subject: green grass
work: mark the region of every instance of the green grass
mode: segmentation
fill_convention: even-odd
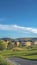
[[[7,62],[6,58],[13,57],[18,57],[28,59],[33,60],[37,60],[37,45],[35,46],[33,46],[28,48],[26,47],[16,48],[13,50],[14,49],[9,50],[8,48],[8,50],[4,50],[0,51],[0,65],[12,65],[11,62]]]
[[[23,50],[17,50],[13,51],[13,49],[9,50],[0,51],[0,55],[4,56],[6,58],[15,56],[18,57],[29,59],[37,60],[37,46],[35,47],[29,48],[23,47]]]

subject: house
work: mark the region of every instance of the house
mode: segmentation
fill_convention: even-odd
[[[13,40],[9,43],[12,45],[12,48],[19,47],[20,45],[20,44],[19,40]]]
[[[31,46],[33,42],[32,40],[27,40],[29,39],[24,40],[20,39],[21,45],[22,46]]]
[[[12,48],[16,47],[15,46],[15,41],[13,40],[9,43],[12,45]]]
[[[15,46],[18,47],[20,46],[20,41],[19,40],[15,40]]]
[[[33,45],[37,45],[37,38],[33,38]]]
[[[26,44],[27,47],[32,45],[32,41],[31,40],[27,40],[25,44]]]
[[[6,45],[6,50],[9,44],[9,41],[8,40],[4,40],[4,42]]]
[[[24,40],[20,40],[20,42],[21,46],[25,46],[26,41]]]
[[[35,40],[34,43],[34,45],[37,45],[37,40]]]

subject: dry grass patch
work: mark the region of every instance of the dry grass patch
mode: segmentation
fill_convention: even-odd
[[[21,51],[25,49],[17,47],[12,49],[14,50],[12,51]]]

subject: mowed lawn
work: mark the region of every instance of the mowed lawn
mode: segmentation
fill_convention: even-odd
[[[21,48],[17,47],[13,49],[9,50],[0,51],[0,55],[4,56],[6,58],[11,57],[15,57],[13,56],[18,57],[25,58],[26,59],[37,60],[37,46],[33,46],[32,48],[28,48],[24,47]]]

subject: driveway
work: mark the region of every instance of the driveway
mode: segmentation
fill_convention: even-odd
[[[13,58],[9,58],[9,62],[10,61],[14,63],[14,65],[37,65],[37,61],[33,61],[20,58],[12,57]]]

